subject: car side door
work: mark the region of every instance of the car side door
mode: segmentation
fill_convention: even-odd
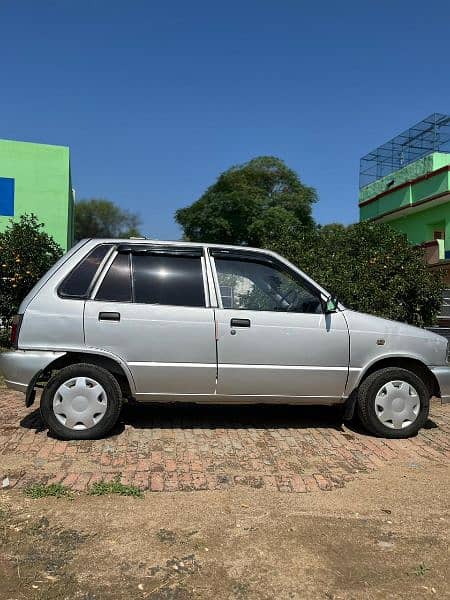
[[[320,292],[298,274],[270,257],[261,254],[211,249],[212,267],[219,298],[219,307],[216,311],[218,366],[217,394],[238,398],[245,396],[256,401],[291,398],[301,402],[334,402],[343,397],[348,373],[349,351],[349,337],[347,324],[341,311],[325,314]]]
[[[105,268],[105,273],[94,289],[92,298],[86,302],[84,320],[86,345],[93,349],[98,348],[119,357],[127,363],[135,382],[138,399],[145,400],[157,396],[181,396],[214,394],[216,379],[216,357],[214,311],[210,306],[205,276],[203,249],[148,246],[140,247],[126,244],[118,247]]]

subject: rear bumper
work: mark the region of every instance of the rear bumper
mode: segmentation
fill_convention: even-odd
[[[442,403],[450,403],[450,367],[440,366],[442,367],[432,367],[431,370],[435,376],[438,382],[440,390],[440,394]]]
[[[35,375],[44,369],[51,363],[59,357],[64,355],[66,352],[30,351],[25,351],[18,350],[8,352],[0,353],[0,372],[4,376],[7,387],[21,392],[26,393],[29,384]]]

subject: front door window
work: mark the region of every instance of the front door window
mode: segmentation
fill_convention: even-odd
[[[236,259],[220,258],[216,257],[215,263],[223,307],[238,310],[269,311],[307,313],[322,313],[322,305],[318,292],[299,277],[280,266],[262,261],[251,261]]]

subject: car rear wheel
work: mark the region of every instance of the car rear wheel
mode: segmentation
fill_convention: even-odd
[[[408,370],[400,368],[389,367],[375,372],[368,376],[361,384],[358,391],[358,413],[362,423],[370,432],[380,437],[393,438],[405,438],[416,434],[428,419],[430,393],[428,388],[420,377]]]
[[[65,440],[86,439],[95,439],[103,436],[110,431],[117,421],[120,413],[122,402],[121,390],[116,379],[106,370],[98,366],[87,364],[75,364],[64,368],[57,372],[48,382],[43,392],[40,405],[42,418],[54,434],[58,437]]]

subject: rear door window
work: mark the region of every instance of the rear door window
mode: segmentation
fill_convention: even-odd
[[[132,256],[134,301],[138,303],[156,304],[180,306],[205,307],[205,296],[201,256],[185,256],[165,254],[137,254]]]

